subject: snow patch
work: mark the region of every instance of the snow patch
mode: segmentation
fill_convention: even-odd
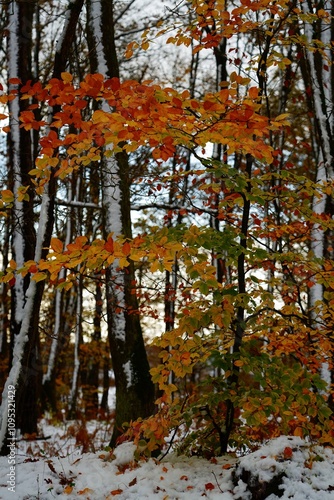
[[[126,377],[127,383],[127,389],[128,389],[133,386],[134,380],[134,374],[131,362],[130,360],[124,364],[123,369]]]

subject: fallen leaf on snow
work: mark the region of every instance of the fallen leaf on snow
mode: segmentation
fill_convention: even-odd
[[[120,494],[124,491],[121,489],[115,489],[117,490],[113,490],[109,493],[113,496],[115,496]]]
[[[91,489],[87,487],[85,489],[78,491],[78,495],[85,495],[83,494],[93,493],[94,490]]]

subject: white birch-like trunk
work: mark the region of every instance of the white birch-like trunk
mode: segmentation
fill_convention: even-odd
[[[315,119],[319,127],[318,135],[320,139],[319,150],[320,148],[319,162],[317,172],[316,181],[320,188],[326,184],[334,179],[333,164],[334,117],[333,88],[333,83],[331,79],[331,72],[328,66],[333,56],[330,48],[331,40],[331,32],[330,25],[322,20],[321,27],[321,41],[326,45],[324,52],[328,58],[328,62],[323,55],[322,59],[321,72],[316,65],[315,58],[315,54],[312,50],[307,50],[307,61],[308,61],[314,106]],[[312,241],[311,245],[314,255],[317,259],[322,259],[324,255],[324,232],[319,224],[314,224],[312,231]],[[318,196],[314,197],[312,209],[315,214],[320,214],[325,213],[326,201],[327,195],[319,188]],[[311,307],[314,309],[317,302],[323,301],[323,286],[315,282],[310,292]],[[305,33],[308,44],[312,45],[314,34],[313,26],[309,23],[305,23]],[[308,2],[303,2],[303,11],[310,14],[314,12]],[[323,7],[330,15],[331,11],[331,2],[326,1]],[[314,312],[314,320],[316,315]]]
[[[154,410],[154,388],[149,371],[149,367],[137,309],[137,303],[133,286],[134,275],[133,266],[131,262],[126,270],[119,269],[119,263],[116,259],[113,264],[108,267],[106,275],[107,279],[106,291],[108,322],[108,335],[116,386],[116,410],[115,423],[111,443],[111,447],[116,444],[124,422],[146,417],[152,414]],[[101,164],[102,202],[104,213],[106,234],[113,233],[113,238],[123,235],[131,238],[130,209],[130,199],[127,155],[120,153],[109,157],[104,157]],[[114,42],[113,7],[115,3],[111,0],[92,0],[87,3],[87,13],[93,45],[92,49],[94,70],[107,77],[119,77],[117,54]],[[107,103],[102,101],[101,106],[102,110],[111,112]]]
[[[82,334],[82,286],[81,279],[79,279],[77,285],[77,295],[76,318],[75,338],[74,353],[74,368],[72,378],[72,384],[70,394],[70,402],[69,404],[70,408],[70,412],[74,411],[76,407],[76,402],[78,391],[78,385],[80,365],[80,361],[79,352]]]
[[[112,156],[110,157],[104,157],[102,168],[102,200],[105,213],[106,225],[105,229],[108,234],[113,232],[113,238],[116,238],[122,234],[123,230],[122,224],[121,203],[120,180],[116,158]],[[118,262],[116,259],[110,267],[111,279],[108,285],[110,294],[113,296],[116,308],[113,315],[113,335],[118,341],[125,342],[125,320],[124,313],[125,307],[124,284],[124,274],[118,271]],[[90,15],[91,27],[95,42],[97,59],[97,72],[107,76],[108,72],[107,62],[104,55],[104,49],[102,41],[102,30],[101,26],[102,20],[102,13],[101,2],[99,0],[91,2],[91,11]],[[104,100],[101,106],[102,111],[110,112],[110,108]]]
[[[319,186],[318,195],[314,197],[312,207],[314,213],[318,215],[326,213],[326,203],[328,195],[321,189],[334,180],[334,115],[333,86],[331,66],[334,63],[331,38],[333,21],[330,17],[332,13],[332,2],[327,0],[321,6],[329,15],[328,22],[324,19],[318,20],[312,24],[305,22],[305,33],[308,44],[312,47],[314,39],[319,39],[324,44],[323,55],[317,50],[313,51],[306,47],[309,75],[313,97],[314,111],[314,120],[317,124],[319,144],[319,161],[316,178],[316,182]],[[310,303],[312,318],[316,328],[322,315],[323,287],[315,278],[314,285],[310,290]],[[320,224],[314,223],[311,234],[311,250],[321,266],[321,261],[324,257],[325,243],[325,233]],[[332,381],[328,365],[324,363],[322,367],[322,377],[328,384]],[[304,13],[314,14],[315,5],[305,0],[302,5]]]
[[[11,144],[12,150],[12,163],[14,183],[13,189],[14,193],[14,205],[13,209],[14,217],[14,223],[12,241],[12,245],[18,269],[24,265],[24,253],[25,245],[21,225],[24,218],[23,202],[18,200],[18,189],[22,184],[20,150],[20,124],[19,120],[20,108],[18,99],[15,99],[9,103]],[[11,2],[8,29],[9,33],[7,50],[8,54],[8,79],[17,78],[19,74],[18,60],[19,52],[19,9],[16,2]],[[23,279],[21,275],[17,275],[15,283],[15,304],[14,308],[16,325],[20,325],[23,318],[23,312],[25,301],[25,296]],[[16,89],[18,85],[9,84],[9,91]]]
[[[21,373],[23,356],[26,345],[28,341],[28,334],[34,309],[34,304],[36,295],[37,283],[32,279],[25,295],[25,304],[22,313],[23,317],[19,334],[15,336],[12,366],[5,385],[2,395],[2,401],[0,409],[0,450],[6,437],[8,416],[7,408],[8,398],[8,387],[12,386],[16,387]],[[37,262],[41,259],[44,240],[47,228],[47,217],[50,200],[48,189],[48,183],[45,183],[44,190],[42,197],[42,201],[36,245],[34,260]]]

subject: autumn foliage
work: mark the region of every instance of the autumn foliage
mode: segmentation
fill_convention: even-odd
[[[18,88],[0,96],[2,105],[15,98],[32,102],[20,116],[20,127],[25,130],[37,130],[41,133],[39,155],[30,173],[31,184],[14,192],[6,188],[1,191],[1,216],[8,216],[15,200],[27,199],[32,193],[41,197],[51,177],[61,184],[71,175],[123,151],[130,155],[145,149],[161,176],[152,177],[150,189],[157,191],[188,182],[193,188],[192,203],[171,208],[163,224],[149,226],[132,238],[109,235],[105,238],[82,234],[66,245],[60,234],[55,234],[46,257],[37,262],[29,259],[20,269],[12,259],[0,279],[11,286],[18,273],[37,282],[45,280],[50,287],[70,293],[80,277],[104,276],[110,264],[124,271],[132,262],[149,277],[177,270],[179,277],[171,299],[176,310],[173,327],[153,341],[159,348],[160,361],[150,371],[159,392],[156,414],[145,420],[126,423],[127,437],[135,440],[140,453],[149,454],[162,447],[173,429],[182,452],[212,456],[226,450],[226,443],[244,449],[279,434],[297,435],[333,445],[333,387],[323,376],[323,370],[333,374],[333,220],[330,212],[315,212],[312,200],[333,195],[333,180],[319,181],[316,175],[317,163],[303,152],[306,139],[293,116],[294,106],[308,124],[306,104],[296,105],[301,94],[296,87],[290,105],[278,106],[274,92],[266,94],[262,73],[274,67],[284,78],[295,60],[287,59],[285,49],[274,51],[273,46],[294,46],[298,54],[303,40],[295,30],[301,10],[290,2],[261,2],[242,1],[238,7],[227,11],[221,1],[189,2],[194,19],[185,27],[180,25],[166,41],[177,45],[195,43],[195,53],[217,47],[223,39],[259,31],[268,56],[258,55],[257,83],[232,71],[219,90],[195,97],[187,90],[178,90],[148,81],[109,79],[100,74],[89,74],[79,83],[67,71],[46,83],[12,81]],[[327,247],[322,259],[315,257],[312,247],[315,226],[327,235]],[[153,35],[148,31],[142,36],[142,44],[130,44],[126,50],[129,58],[135,50],[148,49]],[[319,283],[323,289],[323,300],[310,304],[310,290]],[[304,23],[327,19],[326,10],[304,16]],[[184,168],[180,159],[181,148],[192,156],[191,167]],[[210,152],[214,143],[223,149],[223,157],[216,159]],[[43,115],[49,107],[58,107],[51,123]],[[159,305],[152,300],[151,313],[160,316]],[[270,113],[263,102],[272,99],[275,112]],[[155,36],[165,36],[170,28],[160,28]],[[178,165],[174,170],[165,168],[173,161]],[[263,14],[263,21],[258,21],[257,13]],[[148,305],[141,301],[142,311]]]

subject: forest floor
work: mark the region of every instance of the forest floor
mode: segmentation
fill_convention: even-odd
[[[106,422],[90,422],[83,426],[80,422],[65,422],[61,425],[52,425],[44,420],[41,424],[41,431],[47,439],[26,441],[18,439],[15,457],[15,471],[8,457],[0,457],[0,499],[32,499],[39,500],[64,499],[103,500],[107,499],[128,500],[156,499],[161,500],[197,500],[204,498],[211,500],[256,500],[264,499],[273,500],[277,498],[300,500],[334,500],[334,450],[307,443],[298,437],[281,437],[267,443],[253,453],[237,458],[232,454],[208,460],[197,457],[184,457],[171,453],[159,461],[151,459],[137,463],[133,458],[134,447],[132,443],[124,443],[114,450],[112,457],[108,451],[103,451],[110,437],[110,429]],[[8,489],[14,476],[15,472],[15,492]]]

